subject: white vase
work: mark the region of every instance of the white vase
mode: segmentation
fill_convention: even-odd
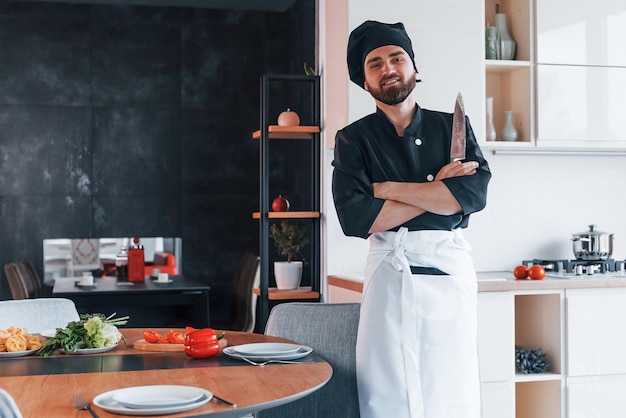
[[[515,58],[516,48],[516,43],[510,35],[508,31],[506,19],[506,14],[500,13],[496,13],[495,17],[497,37],[496,54],[497,59],[502,60],[512,60]]]
[[[496,131],[494,126],[493,117],[493,97],[488,97],[486,100],[486,141],[496,141]]]
[[[513,123],[513,111],[504,111],[505,117],[505,124],[501,132],[501,139],[504,141],[517,141],[518,133]]]
[[[274,262],[274,272],[277,288],[283,290],[288,290],[297,289],[300,284],[303,264],[302,261],[295,261],[289,262],[283,261],[285,262]]]

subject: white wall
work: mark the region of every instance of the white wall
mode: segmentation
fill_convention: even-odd
[[[571,234],[585,231],[590,223],[598,224],[598,230],[615,233],[613,254],[616,259],[626,259],[626,193],[623,183],[626,176],[626,155],[494,155],[484,152],[493,173],[486,210],[472,216],[466,234],[473,246],[472,252],[477,271],[511,270],[524,259],[553,257],[573,259]],[[424,107],[451,112],[457,91],[463,91],[468,116],[483,114],[484,83],[481,66],[458,64],[476,61],[464,55],[468,50],[462,42],[469,36],[482,36],[482,27],[477,26],[477,32],[454,34],[438,44],[440,28],[449,29],[450,17],[481,21],[482,8],[471,5],[480,5],[482,1],[450,0],[403,0],[349,0],[349,31],[367,19],[389,22],[403,21],[413,41],[417,67],[424,80],[418,87],[418,103]],[[332,201],[331,181],[333,150],[327,148],[325,156],[325,185],[327,256],[327,273],[362,276],[368,244],[365,240],[345,237],[340,228]],[[351,83],[349,90],[349,120],[353,121],[375,109],[369,95]],[[458,54],[449,48],[459,43]],[[345,50],[345,43],[338,42],[338,48]],[[431,18],[433,14],[441,16],[441,20]],[[455,11],[459,3],[463,9]],[[455,78],[459,70],[464,73]],[[334,131],[324,134],[334,136]]]

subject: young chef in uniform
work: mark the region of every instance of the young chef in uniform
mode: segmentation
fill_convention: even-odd
[[[347,59],[350,79],[371,94],[376,104],[376,111],[337,132],[333,168],[333,196],[339,220],[346,235],[371,239],[366,268],[357,346],[357,375],[361,418],[480,418],[480,388],[478,367],[476,306],[477,286],[473,263],[468,252],[470,248],[461,231],[467,226],[470,214],[485,208],[487,187],[491,174],[476,141],[468,119],[466,119],[466,160],[450,162],[450,155],[453,114],[422,109],[416,102],[414,91],[419,75],[415,66],[412,45],[402,23],[388,24],[368,20],[350,33]]]

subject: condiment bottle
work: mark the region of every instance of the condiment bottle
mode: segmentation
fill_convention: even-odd
[[[128,279],[133,282],[138,281],[144,282],[145,278],[145,266],[144,249],[143,245],[139,243],[139,238],[136,237],[133,239],[133,243],[129,249],[128,254]]]
[[[116,269],[116,275],[118,281],[128,281],[128,254],[126,246],[122,245],[116,257],[116,263],[115,261]]]

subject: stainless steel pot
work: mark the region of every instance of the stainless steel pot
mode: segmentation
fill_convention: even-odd
[[[613,245],[613,234],[602,232],[596,230],[596,225],[589,225],[589,231],[573,234],[572,240],[573,242],[573,251],[576,259],[583,260],[606,260],[612,255]]]

